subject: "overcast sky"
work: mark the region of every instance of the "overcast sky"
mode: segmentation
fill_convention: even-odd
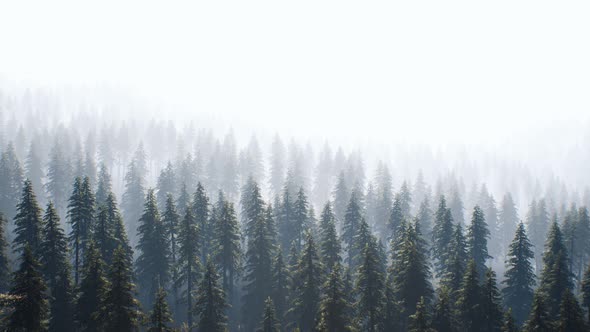
[[[106,84],[147,98],[186,106],[183,111],[213,113],[232,120],[234,127],[242,124],[292,132],[376,138],[385,141],[462,142],[503,142],[528,132],[543,132],[549,128],[567,129],[587,122],[590,112],[590,1],[255,1],[93,1],[2,1],[0,5],[0,79],[49,86]]]

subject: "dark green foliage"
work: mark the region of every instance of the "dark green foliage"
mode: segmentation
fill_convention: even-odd
[[[389,239],[393,239],[397,237],[397,233],[403,230],[402,224],[406,221],[404,213],[402,206],[401,195],[396,195],[393,203],[393,207],[389,218],[388,237]]]
[[[502,326],[503,320],[502,301],[500,293],[497,286],[496,275],[494,271],[490,268],[485,271],[484,281],[481,287],[482,292],[481,305],[482,313],[484,322],[485,322],[481,330],[487,332],[500,332]]]
[[[455,326],[453,319],[453,312],[451,303],[450,292],[446,287],[442,287],[438,292],[437,300],[434,307],[434,312],[432,322],[432,326],[436,331],[441,332],[452,332],[456,329],[452,328]]]
[[[320,291],[322,284],[321,280],[322,266],[318,255],[316,246],[312,235],[308,233],[305,245],[299,258],[296,269],[294,272],[292,289],[293,291],[292,305],[290,310],[294,320],[294,326],[299,328],[303,332],[310,331],[314,328],[320,300]]]
[[[94,227],[93,238],[106,264],[109,265],[112,260],[113,253],[118,244],[118,240],[114,234],[114,220],[110,219],[110,214],[107,206],[106,203],[98,207],[98,213]]]
[[[187,304],[187,321],[189,326],[192,326],[193,308],[193,294],[198,278],[200,269],[199,252],[199,237],[198,226],[194,217],[192,209],[187,208],[184,217],[180,223],[178,233],[178,262],[177,264],[178,278],[175,282],[177,287],[182,287],[181,297]]]
[[[42,180],[44,176],[44,166],[40,157],[39,145],[32,139],[24,165],[25,171],[25,177],[31,180],[35,193],[40,196],[44,192],[43,187]],[[14,198],[18,197],[22,184],[23,179],[13,176],[12,178]],[[18,168],[13,166],[11,174],[18,174]],[[16,205],[17,202],[13,201],[13,209]],[[7,152],[11,149],[9,148]],[[16,163],[12,165],[16,165]]]
[[[285,187],[283,191],[282,199],[279,206],[277,206],[278,210],[277,211],[278,218],[279,242],[282,248],[288,249],[292,243],[297,243],[293,241],[296,234],[292,230],[295,223],[294,218],[294,207],[287,187]],[[299,252],[300,246],[296,246]]]
[[[168,162],[165,168],[162,169],[158,178],[157,183],[157,198],[158,206],[160,210],[164,210],[168,196],[174,194],[176,191],[176,177],[174,173],[174,169],[172,163]]]
[[[503,332],[517,332],[519,331],[517,323],[514,318],[512,314],[512,310],[508,309],[504,314],[503,323],[501,330]]]
[[[106,331],[134,331],[138,330],[139,320],[141,314],[139,310],[139,302],[134,298],[135,290],[135,286],[132,279],[132,271],[127,259],[125,250],[120,246],[114,252],[112,265],[110,266],[109,279],[110,283],[105,293],[99,316]]]
[[[175,330],[168,326],[173,322],[171,314],[166,299],[166,293],[164,289],[160,287],[157,291],[153,308],[150,314],[148,332],[172,332]]]
[[[325,206],[322,213],[320,221],[320,250],[322,262],[326,268],[328,273],[331,272],[333,267],[341,262],[340,252],[341,254],[341,246],[336,229],[336,221],[335,216],[332,211],[331,205],[328,201]]]
[[[562,297],[562,301],[560,306],[559,317],[557,324],[557,330],[560,332],[581,332],[588,331],[588,328],[584,318],[584,315],[576,299],[568,288],[564,293]]]
[[[353,191],[350,197],[349,203],[348,203],[344,217],[342,233],[342,239],[345,245],[348,255],[348,265],[351,266],[353,265],[353,260],[359,253],[358,249],[355,249],[355,240],[359,231],[362,218],[361,209],[359,200],[357,192]]]
[[[441,196],[438,208],[435,214],[435,220],[433,228],[432,239],[433,244],[432,251],[432,256],[435,261],[435,270],[438,277],[442,276],[447,269],[448,264],[451,254],[450,250],[451,246],[450,246],[453,236],[453,229],[454,231],[452,216],[450,211],[446,206],[446,201],[443,195]]]
[[[362,251],[374,238],[372,233],[370,227],[364,218],[361,218],[356,235],[355,234],[354,243],[352,249],[353,256],[351,262],[352,264],[348,266],[354,271],[359,267],[363,259]]]
[[[351,193],[348,185],[343,171],[341,171],[338,178],[335,188],[333,192],[334,210],[335,215],[339,223],[344,223],[347,210],[350,205],[351,197]]]
[[[385,279],[383,271],[383,264],[380,260],[379,254],[377,248],[376,240],[374,239],[367,244],[362,253],[362,262],[358,270],[355,290],[359,297],[357,305],[359,317],[361,317],[361,323],[363,331],[375,332],[378,328],[385,301],[385,296],[384,292],[385,286]]]
[[[441,281],[453,293],[457,292],[460,288],[463,282],[464,272],[467,266],[468,260],[468,256],[466,240],[464,236],[461,224],[457,224],[450,244],[449,253],[449,261],[445,268]]]
[[[309,206],[308,201],[303,188],[299,188],[296,199],[293,204],[293,223],[290,230],[293,237],[298,246],[298,251],[300,251],[304,238],[304,232],[309,228],[308,221],[308,216]]]
[[[197,322],[196,326],[199,331],[216,332],[221,332],[226,331],[227,319],[225,311],[228,306],[225,299],[225,294],[219,284],[219,277],[216,271],[216,268],[211,260],[208,260],[202,280],[196,297],[194,310],[197,318]]]
[[[289,290],[289,279],[288,270],[283,259],[282,249],[278,248],[273,264],[272,298],[276,309],[276,312],[281,328],[284,328],[284,317],[287,310]]]
[[[6,319],[6,327],[7,331],[29,331],[34,332],[45,331],[47,327],[48,309],[48,303],[46,294],[47,288],[40,272],[40,265],[34,257],[33,252],[29,246],[25,244],[23,251],[20,267],[14,274],[13,285],[10,291],[11,295],[18,297],[18,299],[15,303],[13,310]]]
[[[54,207],[53,203],[50,202],[47,206],[44,218],[43,239],[41,250],[40,261],[45,278],[49,287],[51,296],[50,300],[51,316],[49,327],[51,331],[74,331],[73,308],[73,302],[74,298],[72,281],[70,276],[71,270],[70,264],[68,260],[68,251],[67,240],[63,230],[60,225],[60,220]]]
[[[427,306],[423,297],[417,303],[414,312],[410,317],[410,327],[409,332],[435,332],[430,326],[429,316],[427,310]]]
[[[540,292],[536,292],[534,297],[530,314],[528,319],[523,328],[523,332],[554,332],[555,328],[554,324],[549,314],[548,309],[544,295]]]
[[[11,246],[20,251],[28,244],[34,255],[37,255],[40,251],[40,247],[42,242],[41,238],[42,222],[42,212],[37,202],[36,196],[33,190],[31,181],[26,180],[22,191],[21,198],[17,206],[17,212],[14,220],[15,228],[14,232],[16,235]]]
[[[215,236],[214,240],[215,256],[215,260],[220,268],[222,279],[223,290],[228,294],[230,301],[233,299],[234,285],[235,278],[239,269],[241,248],[240,247],[240,237],[237,218],[235,214],[233,203],[224,201],[218,215],[217,222],[214,226],[214,232]]]
[[[7,255],[8,245],[5,232],[7,221],[2,213],[0,213],[0,293],[5,293],[9,290],[11,276],[10,273],[10,263],[9,259]]]
[[[132,243],[136,243],[135,238],[137,234],[137,221],[141,218],[145,195],[144,190],[144,169],[145,165],[142,165],[142,158],[135,157],[130,163],[124,178],[125,189],[122,198],[121,206],[125,220],[129,226]]]
[[[586,310],[590,310],[590,265],[589,265],[586,270],[583,277],[581,284],[582,305],[588,309]],[[590,318],[590,313],[589,316]]]
[[[319,311],[317,316],[318,322],[316,328],[317,331],[333,332],[348,331],[351,329],[351,314],[352,312],[351,305],[347,300],[345,293],[350,290],[344,289],[344,284],[342,278],[342,268],[338,262],[333,268],[327,280],[323,286],[323,296],[319,306]]]
[[[485,263],[487,259],[492,258],[488,253],[487,244],[487,240],[490,236],[490,232],[486,223],[483,211],[479,206],[475,206],[472,217],[471,223],[468,229],[467,242],[469,257],[474,260],[479,277],[483,279],[486,269]]]
[[[422,231],[427,242],[429,249],[432,243],[433,221],[433,213],[430,206],[430,201],[427,196],[420,204],[418,212],[416,216],[419,221]]]
[[[517,230],[513,240],[508,249],[508,256],[506,262],[505,280],[502,282],[505,286],[502,290],[506,307],[511,308],[516,322],[520,325],[525,321],[529,313],[534,293],[533,288],[535,284],[535,276],[532,264],[534,256],[532,245],[528,239],[523,223],[519,223]]]
[[[160,217],[154,192],[153,190],[148,190],[145,202],[144,211],[139,221],[138,234],[139,240],[137,248],[140,252],[136,262],[136,271],[144,305],[152,306],[155,294],[160,285],[166,285],[169,280],[170,274],[169,249],[168,232]]]
[[[21,192],[23,184],[23,173],[22,168],[15,153],[14,147],[12,143],[9,143],[6,149],[2,154],[0,161],[0,212],[7,216],[9,218],[13,218],[16,213],[15,208],[17,205],[19,194]],[[40,178],[30,178],[33,193],[39,187],[35,188],[35,184],[31,181],[40,181]],[[27,162],[27,166],[31,166]]]
[[[107,198],[112,192],[112,180],[107,168],[104,163],[101,163],[99,167],[97,186],[96,194],[95,197],[97,205],[101,205],[106,203]]]
[[[479,283],[478,274],[475,266],[475,262],[472,259],[468,264],[463,280],[461,288],[458,292],[458,296],[456,305],[457,313],[457,318],[459,319],[460,331],[479,331],[483,329],[485,325],[482,307],[482,292]]]
[[[276,317],[274,306],[272,299],[268,297],[265,302],[264,311],[261,326],[256,332],[277,332],[281,331],[279,322]]]
[[[176,209],[176,206],[172,194],[168,194],[167,197],[164,212],[162,216],[162,222],[164,226],[168,240],[168,251],[169,255],[168,260],[170,264],[172,282],[171,286],[175,310],[178,300],[178,288],[176,282],[178,278],[178,268],[177,270],[178,262],[178,230],[180,217]]]
[[[133,250],[129,243],[129,242],[123,219],[117,205],[116,199],[113,193],[110,193],[107,197],[106,207],[109,215],[108,216],[109,222],[107,223],[113,227],[113,236],[112,240],[116,240],[113,244],[113,251],[120,246],[126,253],[129,262],[131,263],[133,258]]]
[[[87,243],[91,239],[94,218],[95,200],[88,177],[82,179],[78,177],[75,180],[72,193],[68,202],[68,212],[67,214],[71,229],[69,236],[70,245],[72,246],[74,257],[74,272],[76,285],[78,284],[80,271],[80,267],[82,264],[82,259]]]
[[[79,294],[77,302],[76,320],[81,329],[87,331],[98,331],[102,323],[98,316],[103,305],[108,286],[108,282],[105,275],[105,267],[99,251],[91,240],[88,245],[85,255],[84,264],[81,272],[82,276],[81,282],[79,288]]]
[[[200,236],[199,237],[199,249],[201,252],[201,261],[205,261],[211,253],[209,251],[212,247],[211,242],[214,237],[214,231],[210,221],[210,205],[209,198],[206,193],[204,187],[198,182],[197,188],[193,196],[192,208],[194,217],[199,229]]]

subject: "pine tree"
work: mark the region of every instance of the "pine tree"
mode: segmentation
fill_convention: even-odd
[[[226,331],[227,319],[225,312],[227,305],[225,298],[225,294],[219,284],[219,278],[214,265],[211,260],[208,260],[206,265],[205,272],[200,285],[198,294],[196,298],[194,311],[197,317],[197,327],[199,331],[222,332]]]
[[[352,310],[351,305],[347,300],[345,293],[347,291],[344,287],[342,276],[342,268],[338,262],[333,267],[327,280],[323,286],[323,294],[322,299],[319,305],[319,311],[317,315],[318,321],[316,328],[317,331],[333,332],[346,331],[351,331],[351,321],[350,321]]]
[[[518,332],[518,326],[512,314],[512,310],[508,309],[504,314],[503,323],[501,331],[504,332]]]
[[[147,330],[149,332],[172,332],[175,330],[168,326],[173,322],[166,298],[167,295],[164,289],[161,286],[156,293],[156,299],[152,310],[150,314],[149,321],[149,326]]]
[[[295,223],[294,218],[294,207],[287,186],[284,187],[281,204],[278,206],[278,215],[279,241],[282,248],[287,249],[294,242],[296,233],[292,230]],[[300,246],[296,246],[297,249],[299,252]]]
[[[455,325],[453,319],[454,315],[453,314],[450,296],[450,291],[444,286],[438,290],[438,294],[434,309],[434,313],[432,322],[432,326],[436,331],[441,332],[451,332],[455,331],[454,327]]]
[[[159,285],[166,285],[169,280],[170,270],[168,237],[167,230],[160,217],[154,192],[151,188],[146,196],[143,214],[139,220],[140,224],[138,228],[138,233],[139,241],[137,248],[140,252],[136,262],[136,271],[142,295],[146,305],[152,306]]]
[[[357,305],[360,317],[364,317],[361,323],[364,331],[374,332],[378,330],[379,320],[384,304],[384,297],[385,279],[383,273],[382,261],[380,262],[376,241],[372,240],[364,249],[362,253],[363,260],[361,265],[359,266],[355,292],[358,294],[359,298]]]
[[[82,264],[82,259],[87,243],[90,239],[93,226],[94,216],[95,200],[90,185],[89,179],[87,177],[82,180],[81,178],[76,178],[74,184],[73,190],[68,202],[68,217],[71,227],[71,231],[69,235],[70,244],[73,248],[74,260],[74,267],[75,283],[78,284],[80,271],[80,267]]]
[[[53,204],[50,202],[47,206],[44,218],[43,239],[40,255],[40,262],[45,278],[49,287],[51,296],[50,300],[51,316],[49,326],[50,331],[74,331],[73,310],[73,302],[74,298],[72,281],[70,277],[71,269],[68,259],[68,249],[67,240],[63,230],[60,225],[60,221]]]
[[[322,261],[329,274],[335,265],[341,263],[340,251],[341,253],[341,245],[337,234],[335,221],[336,222],[335,216],[332,211],[331,205],[328,201],[325,206],[322,213],[320,221],[320,250]]]
[[[352,264],[348,267],[355,271],[361,263],[363,259],[362,253],[367,244],[374,239],[374,237],[370,228],[370,227],[364,218],[361,218],[358,228],[357,234],[355,235],[354,242],[352,248],[352,252],[354,255],[352,258]]]
[[[179,226],[178,239],[178,278],[175,282],[177,287],[185,287],[180,297],[187,302],[187,324],[192,327],[193,309],[193,293],[196,289],[195,284],[198,279],[200,269],[199,240],[199,235],[198,226],[194,217],[192,209],[187,208],[184,217]]]
[[[396,195],[393,203],[393,207],[389,219],[388,239],[395,239],[398,232],[402,231],[402,225],[405,221],[405,217],[404,212],[402,206],[401,195]]]
[[[198,182],[197,188],[193,196],[193,200],[192,207],[194,216],[200,232],[199,242],[199,246],[201,253],[201,261],[205,261],[210,254],[209,250],[212,248],[211,241],[214,237],[213,232],[213,228],[210,222],[210,205],[209,198],[206,193],[204,187]]]
[[[571,290],[573,286],[571,278],[571,273],[569,269],[569,262],[561,231],[557,223],[555,221],[551,227],[545,247],[545,252],[543,258],[544,267],[541,276],[539,285],[540,289],[547,297],[548,301],[549,313],[554,317],[558,315],[559,311],[559,307],[564,293],[567,289]]]
[[[502,291],[504,296],[506,307],[511,308],[516,322],[519,326],[525,321],[530,310],[534,294],[533,288],[535,284],[535,275],[532,264],[534,257],[532,246],[528,238],[522,221],[518,226],[514,239],[510,245],[508,251],[508,257],[506,261],[506,265],[505,280],[502,282],[505,286]]]
[[[121,208],[122,206],[123,215],[130,229],[131,243],[136,244],[136,240],[138,221],[141,217],[142,213],[142,208],[146,202],[144,201],[145,195],[144,181],[143,174],[144,170],[140,160],[134,158],[129,165],[124,180],[125,189],[122,197]]]
[[[348,255],[348,265],[351,266],[353,265],[353,260],[359,253],[357,249],[355,249],[355,242],[360,226],[362,219],[361,209],[359,200],[356,191],[353,191],[350,197],[350,199],[344,216],[344,220],[342,232],[342,239],[346,247]]]
[[[506,192],[502,200],[501,207],[499,215],[499,224],[501,228],[499,232],[501,236],[502,245],[503,249],[507,248],[510,244],[510,240],[517,229],[519,224],[519,221],[517,209],[511,194]]]
[[[228,297],[230,304],[233,298],[234,288],[234,282],[239,268],[240,258],[240,237],[237,218],[235,214],[233,203],[224,201],[217,222],[214,226],[214,230],[215,238],[214,242],[215,254],[215,260],[220,268],[222,277],[222,286]]]
[[[110,214],[106,203],[98,207],[98,213],[96,218],[96,222],[93,228],[93,238],[106,264],[110,265],[114,251],[117,246],[118,239],[115,238],[113,221],[110,217]]]
[[[273,263],[273,267],[272,298],[275,305],[277,315],[281,329],[283,331],[285,324],[284,318],[287,311],[289,289],[289,278],[287,266],[285,264],[283,258],[282,250],[279,248]]]
[[[536,274],[539,275],[543,267],[543,250],[549,229],[551,225],[545,202],[546,201],[542,200],[538,202],[534,201],[531,204],[526,218],[529,236],[534,247],[535,267]]]
[[[321,280],[322,266],[317,251],[314,239],[311,233],[308,233],[305,245],[301,252],[293,278],[293,294],[292,303],[290,311],[294,319],[294,326],[299,328],[303,332],[310,331],[314,328],[320,300],[321,288],[322,284]]]
[[[178,230],[180,217],[177,211],[175,203],[172,194],[168,194],[166,200],[165,209],[161,219],[164,226],[168,240],[168,250],[169,256],[168,260],[170,264],[172,283],[171,287],[172,289],[172,294],[174,301],[174,305],[176,305],[178,301],[178,288],[175,281],[178,279],[178,272],[177,268],[178,262]]]
[[[429,318],[424,298],[422,298],[416,303],[415,313],[410,316],[410,327],[409,332],[435,332],[430,326]]]
[[[23,171],[13,146],[12,141],[1,155],[0,162],[0,212],[6,215],[10,218],[14,217],[16,212],[15,208],[18,202],[17,200],[22,189],[23,181]],[[36,178],[28,178],[31,180],[36,180]],[[32,185],[34,189],[36,189],[34,183]]]
[[[334,209],[335,215],[340,224],[345,223],[345,217],[346,213],[350,206],[351,199],[351,193],[348,187],[345,176],[343,170],[339,175],[333,194]]]
[[[40,247],[42,242],[41,237],[42,222],[41,209],[38,204],[35,193],[34,193],[31,181],[25,180],[20,202],[17,206],[17,213],[14,219],[15,227],[14,233],[16,234],[13,243],[13,247],[20,251],[28,244],[34,255],[38,254],[40,251]]]
[[[281,332],[280,325],[276,317],[274,306],[272,299],[268,297],[265,302],[264,311],[261,326],[256,332]]]
[[[296,199],[293,204],[293,224],[291,230],[298,247],[299,252],[304,239],[304,233],[308,228],[308,217],[309,205],[303,188],[299,188]]]
[[[481,286],[482,292],[481,307],[484,321],[485,321],[482,331],[493,332],[500,332],[502,326],[503,318],[501,296],[497,286],[496,275],[494,271],[489,267],[485,272],[483,285]]]
[[[158,206],[160,210],[164,210],[167,202],[168,196],[176,192],[176,177],[174,173],[174,169],[172,163],[169,161],[164,169],[162,169],[158,178],[157,183],[157,198]]]
[[[408,182],[404,181],[401,187],[399,192],[396,196],[396,201],[399,198],[401,210],[402,214],[405,219],[410,219],[411,215],[410,214],[412,207],[412,196],[407,183]]]
[[[568,288],[563,295],[563,298],[560,307],[560,311],[559,318],[557,322],[557,330],[560,332],[581,332],[588,331],[588,327],[584,319],[584,315],[576,299]]]
[[[40,266],[28,244],[25,244],[19,269],[14,275],[13,284],[10,294],[18,298],[15,303],[13,311],[6,318],[7,322],[6,327],[7,331],[30,331],[35,332],[47,330],[48,307],[48,303],[46,294],[47,288],[40,272]]]
[[[426,239],[429,249],[432,244],[433,220],[433,213],[430,206],[430,201],[427,196],[420,205],[418,212],[416,216],[418,219],[421,227],[423,231],[424,237]]]
[[[107,197],[106,204],[107,209],[108,213],[109,224],[113,226],[113,238],[114,242],[112,247],[114,251],[117,247],[121,246],[126,253],[129,262],[132,263],[133,259],[133,250],[129,243],[126,229],[123,223],[123,219],[120,212],[118,208],[116,199],[113,193],[109,193]]]
[[[488,253],[487,244],[487,240],[490,235],[485,219],[483,211],[479,206],[475,206],[473,213],[472,220],[468,230],[467,242],[468,246],[469,255],[475,262],[479,278],[483,278],[486,270],[486,266],[485,264],[486,260],[492,258]]]
[[[5,233],[5,229],[7,221],[2,213],[0,211],[0,293],[6,293],[9,289],[11,276],[10,273],[10,263],[7,252],[8,248],[8,245]]]
[[[441,282],[444,285],[448,287],[453,294],[459,290],[463,282],[463,276],[469,260],[466,241],[461,224],[457,224],[450,244],[449,253],[449,261],[442,275]]]
[[[81,282],[79,288],[79,294],[77,302],[76,315],[76,319],[81,329],[85,331],[100,331],[101,321],[98,316],[99,312],[102,307],[107,290],[108,284],[105,274],[105,266],[98,250],[92,240],[88,245],[85,255],[84,264],[81,272],[82,276]]]
[[[56,140],[50,153],[47,174],[47,181],[45,184],[45,188],[49,197],[51,197],[59,213],[63,212],[66,207],[68,194],[68,186],[71,181],[71,174],[72,172],[71,167],[62,149],[62,145]]]
[[[458,317],[460,322],[461,331],[478,331],[482,330],[485,324],[481,306],[482,301],[481,293],[481,289],[479,285],[478,274],[476,269],[474,260],[471,260],[468,264],[464,277],[461,289],[458,292],[458,297],[456,305]]]
[[[438,208],[435,214],[435,219],[432,236],[433,247],[432,250],[433,258],[435,261],[435,270],[438,277],[442,276],[447,267],[450,256],[450,246],[453,236],[453,222],[450,210],[446,206],[446,201],[443,195],[441,196]]]
[[[537,292],[534,297],[529,317],[523,328],[523,332],[555,332],[555,327],[550,315],[549,314],[548,309],[544,295],[540,292]]]
[[[97,186],[96,194],[95,196],[97,205],[105,204],[108,196],[112,191],[112,180],[110,175],[108,169],[104,163],[101,163],[99,167]]]
[[[139,302],[134,298],[135,290],[135,286],[133,283],[132,271],[127,259],[125,250],[120,246],[114,252],[112,265],[109,274],[109,286],[104,296],[104,301],[101,307],[99,315],[106,331],[137,331],[138,329],[140,315],[139,306]]]

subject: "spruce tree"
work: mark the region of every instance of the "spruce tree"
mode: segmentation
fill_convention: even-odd
[[[72,169],[62,149],[62,144],[56,140],[51,150],[47,170],[47,180],[44,186],[49,197],[51,197],[60,215],[62,215],[62,213],[66,207],[68,194],[68,187],[71,182],[71,177]]]
[[[125,250],[120,246],[114,251],[113,260],[109,273],[109,285],[105,293],[99,315],[106,331],[134,331],[138,330],[140,314],[139,303],[134,297],[135,291],[135,287],[133,280],[131,267],[128,262]]]
[[[441,279],[441,283],[449,288],[449,289],[453,294],[461,288],[463,281],[464,272],[467,266],[468,261],[469,261],[466,241],[461,224],[457,224],[450,244],[449,253],[449,260]]]
[[[430,201],[428,197],[424,197],[426,198],[421,202],[418,212],[416,216],[418,218],[424,237],[427,242],[429,249],[432,244],[433,220],[433,213],[430,206]]]
[[[478,275],[474,260],[471,260],[468,264],[463,280],[462,287],[458,292],[458,296],[456,305],[458,318],[461,331],[479,331],[483,329],[485,325],[484,318],[481,306],[482,302],[481,289],[479,283]]]
[[[503,320],[503,313],[502,309],[501,296],[497,286],[496,275],[494,271],[490,268],[486,269],[483,283],[481,287],[482,293],[481,306],[483,318],[485,323],[481,331],[492,332],[500,332]]]
[[[91,189],[88,177],[82,179],[78,177],[74,182],[73,190],[68,202],[68,210],[67,214],[71,229],[69,236],[70,245],[72,246],[74,258],[74,267],[75,283],[78,284],[81,265],[87,243],[91,239],[94,218],[95,202],[94,194]]]
[[[137,243],[136,237],[137,233],[138,221],[141,217],[142,213],[142,208],[145,203],[145,192],[143,175],[144,171],[142,164],[141,159],[134,158],[130,163],[124,178],[124,183],[125,189],[122,196],[121,208],[122,208],[124,218],[126,221],[129,228],[132,244]]]
[[[108,170],[104,163],[101,163],[99,167],[97,186],[97,188],[95,196],[97,205],[105,204],[108,196],[112,191],[112,180]]]
[[[5,232],[7,221],[2,213],[0,211],[0,293],[5,293],[9,290],[11,276],[10,273],[10,262],[8,256],[7,249],[8,251],[8,245],[6,237]]]
[[[505,286],[502,290],[506,307],[511,308],[516,322],[520,325],[525,321],[530,311],[532,301],[534,296],[535,276],[532,264],[534,256],[532,245],[527,236],[524,224],[521,222],[518,226],[513,240],[508,249],[508,257],[506,261],[506,269],[503,283]]]
[[[164,289],[161,286],[156,293],[156,299],[152,310],[149,317],[149,326],[147,330],[149,332],[172,332],[175,330],[169,326],[173,322],[166,298],[167,295]]]
[[[545,201],[541,199],[539,202],[533,201],[530,206],[526,218],[529,236],[534,247],[535,265],[535,269],[537,276],[541,273],[543,266],[543,260],[544,246],[551,224]]]
[[[363,330],[371,332],[377,331],[380,323],[380,319],[385,300],[384,287],[385,289],[385,281],[382,264],[380,260],[377,248],[376,240],[374,239],[367,244],[362,253],[362,262],[358,270],[355,291],[359,297],[357,305],[359,312],[359,317],[362,317],[361,322]]]
[[[348,265],[353,266],[353,260],[359,253],[357,249],[355,249],[355,240],[359,231],[362,218],[360,203],[357,192],[353,191],[352,193],[344,215],[342,234],[342,239],[345,245],[348,256]]]
[[[34,193],[31,181],[25,180],[20,201],[17,206],[17,212],[14,220],[15,228],[14,232],[16,236],[13,241],[13,247],[17,250],[21,251],[28,244],[34,255],[39,254],[42,242],[41,238],[42,222],[41,209],[38,204],[35,193]]]
[[[187,305],[187,321],[189,328],[193,323],[193,292],[195,291],[200,269],[199,241],[199,235],[198,226],[194,217],[192,209],[187,208],[184,217],[180,223],[178,235],[178,278],[175,282],[177,287],[184,287],[180,298],[185,301]]]
[[[429,316],[427,310],[427,306],[423,297],[417,302],[414,314],[410,315],[410,327],[409,332],[435,332],[430,326]]]
[[[164,210],[168,196],[176,192],[176,177],[174,173],[174,169],[172,163],[169,161],[166,166],[161,171],[157,181],[157,198],[158,206],[160,210]]]
[[[444,286],[438,290],[437,300],[434,307],[434,312],[432,322],[432,326],[436,331],[441,332],[451,332],[455,331],[455,325],[453,320],[454,314],[452,308],[450,296],[450,291]]]
[[[16,213],[15,208],[18,203],[18,198],[23,186],[23,173],[21,165],[16,155],[13,144],[9,143],[5,150],[2,154],[0,160],[0,211],[9,218],[13,218]],[[28,159],[27,161],[27,178],[32,181],[33,192],[39,193],[36,182],[39,181],[38,174],[31,174],[28,172],[29,168]]]
[[[519,330],[518,326],[519,326],[515,320],[512,314],[512,310],[508,309],[504,314],[503,323],[501,330],[503,332],[518,332]]]
[[[310,331],[314,328],[320,300],[322,282],[321,281],[322,266],[317,251],[314,239],[311,233],[308,233],[305,245],[299,258],[293,279],[294,279],[292,304],[290,310],[294,319],[294,326],[298,328],[303,332]]]
[[[545,295],[537,291],[534,297],[529,317],[523,328],[523,332],[555,332],[555,326],[548,311],[548,307],[546,303]]]
[[[155,294],[160,285],[166,285],[169,280],[170,272],[168,234],[166,228],[161,219],[157,206],[154,190],[149,189],[145,200],[144,211],[139,221],[138,234],[139,240],[137,248],[140,252],[136,262],[136,271],[143,301],[141,301],[150,307],[153,303]]]
[[[235,214],[233,203],[224,201],[217,222],[214,226],[214,232],[215,236],[214,240],[215,256],[215,260],[220,268],[222,279],[222,285],[231,303],[233,298],[235,278],[239,269],[240,255],[240,237],[237,218]]]
[[[211,242],[214,237],[213,232],[213,228],[210,222],[211,213],[210,212],[210,205],[209,198],[206,193],[204,187],[198,182],[197,188],[193,196],[192,208],[194,217],[199,229],[200,236],[199,239],[199,247],[201,254],[201,261],[205,261],[207,257],[211,254],[209,251],[212,247]]]
[[[581,332],[588,331],[588,327],[585,321],[583,312],[578,302],[572,293],[568,288],[563,295],[563,298],[560,307],[559,317],[557,323],[557,331],[562,332]]]
[[[517,209],[511,194],[506,192],[502,200],[500,212],[498,217],[501,228],[498,232],[501,236],[502,245],[503,249],[509,247],[511,239],[514,233],[518,229],[519,221]]]
[[[172,282],[171,286],[172,292],[172,296],[174,300],[174,309],[178,301],[178,288],[175,281],[178,279],[178,272],[177,268],[178,262],[178,230],[180,217],[177,211],[175,203],[172,194],[168,194],[166,200],[165,209],[161,219],[164,226],[168,240],[168,250],[169,256],[168,260],[170,264]]]
[[[280,325],[282,331],[285,325],[285,315],[288,309],[289,281],[288,269],[283,259],[282,250],[279,248],[273,263],[272,299],[276,309],[276,312]]]
[[[332,332],[347,331],[351,331],[351,314],[352,312],[351,305],[347,300],[345,293],[347,291],[344,287],[342,276],[342,268],[338,262],[333,267],[327,280],[323,286],[322,295],[322,299],[319,305],[319,311],[317,315],[318,319],[316,330],[319,331]]]
[[[279,322],[276,317],[274,306],[272,299],[268,297],[265,302],[264,310],[261,326],[256,332],[279,332],[281,331]]]
[[[293,224],[291,230],[295,240],[298,245],[298,251],[301,251],[301,246],[304,240],[304,234],[309,227],[308,222],[308,217],[309,205],[303,188],[299,188],[296,199],[293,204]]]
[[[108,216],[109,222],[107,223],[113,227],[113,238],[114,242],[112,246],[113,250],[120,246],[121,246],[126,253],[129,262],[131,263],[133,259],[133,250],[129,242],[126,229],[123,223],[123,219],[120,212],[118,208],[116,199],[113,193],[109,193],[107,197],[106,203],[106,207],[109,215]]]
[[[23,252],[19,269],[14,274],[13,285],[9,293],[19,299],[15,303],[12,311],[6,319],[6,327],[7,331],[27,331],[38,332],[47,330],[48,307],[48,303],[46,294],[47,288],[40,271],[40,265],[35,258],[30,246],[26,244],[23,249]]]
[[[79,294],[77,301],[76,312],[76,320],[80,328],[85,331],[99,331],[102,323],[99,317],[100,310],[103,306],[108,286],[108,281],[105,275],[105,266],[98,250],[93,241],[90,241],[85,252],[85,257],[81,275],[81,282],[78,290]]]
[[[41,246],[40,263],[51,294],[50,300],[51,316],[49,324],[49,330],[54,331],[74,331],[73,311],[74,299],[72,280],[70,276],[71,270],[70,264],[68,258],[68,249],[67,240],[63,230],[60,225],[60,221],[54,206],[51,201],[47,206],[44,218],[43,241]]]
[[[350,205],[351,199],[351,193],[348,185],[343,171],[341,171],[338,177],[333,193],[334,210],[336,218],[341,225],[345,222],[345,216],[348,209]]]
[[[330,204],[328,201],[325,206],[322,213],[320,221],[320,255],[323,263],[328,273],[330,273],[335,265],[341,263],[340,251],[341,253],[341,244],[338,238],[336,227],[336,220]]]
[[[195,306],[194,311],[197,318],[197,322],[196,326],[199,331],[222,332],[226,331],[227,319],[225,312],[227,305],[225,298],[225,294],[219,284],[219,277],[217,273],[216,268],[211,260],[208,260],[195,302]]]
[[[586,270],[583,277],[581,284],[582,305],[589,311],[588,316],[590,321],[590,265],[589,265]]]
[[[294,243],[294,239],[296,234],[293,230],[295,224],[294,217],[294,207],[287,187],[286,185],[283,191],[282,199],[279,206],[277,206],[278,210],[278,214],[279,242],[282,248],[288,249],[291,244]],[[299,251],[300,245],[295,248]]]
[[[388,238],[393,239],[397,237],[397,233],[403,229],[401,226],[405,221],[405,217],[404,212],[402,206],[401,196],[396,194],[393,204],[389,218],[388,233]]]
[[[490,236],[490,232],[486,223],[483,211],[479,206],[475,206],[472,217],[471,225],[469,225],[467,239],[468,250],[470,258],[474,260],[479,278],[483,278],[486,270],[486,265],[485,263],[487,259],[492,258],[488,253],[487,244],[487,240]]]
[[[96,222],[93,228],[93,238],[106,264],[109,266],[112,260],[113,253],[117,246],[118,239],[115,238],[113,221],[110,216],[106,203],[98,207],[98,213],[96,218]]]
[[[450,256],[450,246],[453,236],[453,222],[451,212],[446,206],[446,201],[443,195],[441,196],[438,208],[435,214],[435,220],[433,228],[432,239],[433,245],[432,250],[433,258],[435,262],[435,270],[438,277],[442,276],[446,270]]]

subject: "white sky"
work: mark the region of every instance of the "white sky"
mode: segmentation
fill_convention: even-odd
[[[22,1],[0,0],[0,78],[46,85],[106,84],[122,88],[138,95],[189,106],[190,111],[220,114],[237,126],[245,124],[270,129],[320,135],[368,137],[385,141],[462,142],[502,142],[507,139],[516,139],[524,132],[558,127],[565,131],[587,122],[590,111],[590,1],[320,1],[129,1]]]

